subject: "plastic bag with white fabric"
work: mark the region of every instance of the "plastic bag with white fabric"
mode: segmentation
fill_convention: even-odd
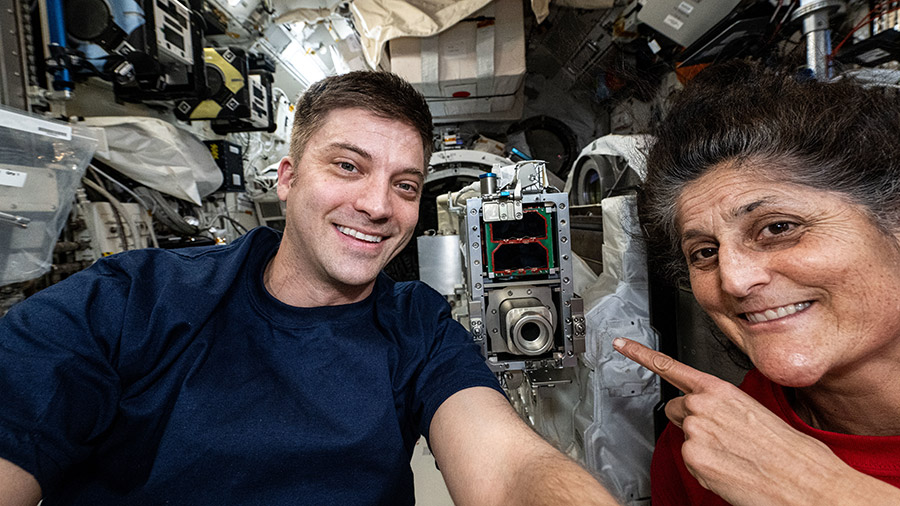
[[[85,118],[83,125],[100,128],[104,131],[108,149],[96,152],[95,157],[124,175],[146,186],[172,196],[202,206],[202,198],[214,192],[222,185],[223,175],[205,144],[189,132],[161,119],[146,117],[123,116],[119,117],[93,117]]]

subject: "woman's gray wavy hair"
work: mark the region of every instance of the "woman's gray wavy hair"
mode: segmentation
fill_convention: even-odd
[[[865,87],[849,78],[827,83],[798,77],[797,73],[769,69],[758,63],[735,61],[706,69],[677,96],[666,117],[655,129],[656,140],[647,156],[648,177],[639,197],[639,212],[653,267],[680,285],[687,281],[687,270],[676,225],[676,203],[686,186],[719,164],[729,163],[736,167],[763,168],[773,183],[788,182],[843,195],[848,201],[864,206],[876,226],[886,234],[900,232],[900,100],[894,90]]]

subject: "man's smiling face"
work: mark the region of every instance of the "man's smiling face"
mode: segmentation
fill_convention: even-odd
[[[329,113],[323,125],[309,140],[299,161],[283,160],[279,169],[278,196],[287,202],[287,224],[283,241],[291,250],[290,267],[309,281],[311,290],[341,293],[357,292],[360,287],[373,285],[377,274],[411,239],[418,217],[419,201],[424,179],[424,151],[419,133],[407,123],[380,117],[361,109],[338,109]]]

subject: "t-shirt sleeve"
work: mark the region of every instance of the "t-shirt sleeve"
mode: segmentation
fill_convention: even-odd
[[[97,265],[46,289],[15,305],[0,321],[0,456],[34,475],[45,493],[53,487],[65,470],[87,456],[94,442],[109,425],[114,417],[119,389],[115,370],[110,363],[110,357],[116,352],[114,343],[119,333],[118,315],[125,295],[122,282],[105,265]]]
[[[457,322],[452,318],[449,305],[438,293],[422,285],[414,296],[418,306],[428,314],[433,314],[430,334],[425,341],[429,344],[423,350],[424,355],[421,369],[414,382],[414,398],[415,410],[420,413],[419,422],[419,431],[428,439],[431,420],[442,403],[453,394],[467,388],[482,386],[495,389],[502,394],[503,392],[496,377],[487,366],[479,347],[474,343],[470,334]]]

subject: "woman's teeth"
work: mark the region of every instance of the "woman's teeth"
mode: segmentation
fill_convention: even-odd
[[[762,312],[750,313],[744,313],[750,322],[757,323],[765,322],[779,319],[804,310],[810,306],[812,302],[803,302],[801,303],[792,304],[772,309],[768,309]]]
[[[361,240],[373,243],[378,243],[382,241],[382,237],[380,236],[368,235],[353,229],[346,227],[342,226],[338,226],[337,229],[342,233],[349,236],[354,237]]]

